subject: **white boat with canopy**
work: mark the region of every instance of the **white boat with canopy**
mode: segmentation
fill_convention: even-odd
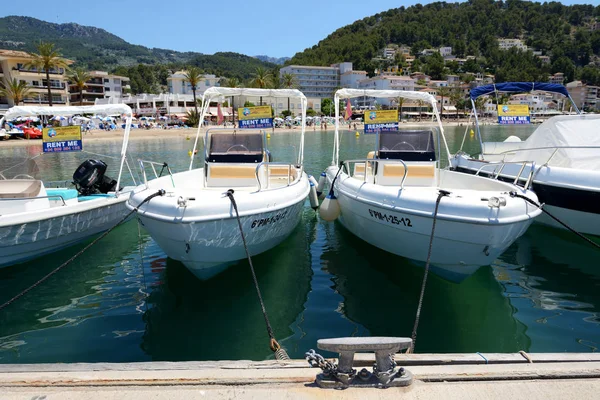
[[[481,149],[480,154],[475,157],[460,151],[451,158],[451,166],[458,171],[508,181],[517,181],[523,184],[532,176],[531,187],[547,211],[577,231],[600,236],[600,114],[581,114],[564,86],[556,84],[520,82],[507,82],[493,85],[482,86],[472,90],[470,95],[473,103],[478,97],[502,93],[520,93],[534,90],[560,94],[568,98],[577,115],[562,115],[551,117],[540,125],[526,140],[522,141],[517,137],[511,136],[502,142],[484,142],[480,131],[478,114],[474,112],[476,129]],[[547,225],[565,228],[544,213],[536,221]]]
[[[88,114],[117,114],[126,116],[126,124],[119,162],[119,172],[116,180],[106,176],[107,164],[98,159],[90,159],[81,164],[73,174],[73,187],[62,182],[60,188],[50,183],[44,183],[34,171],[35,159],[28,159],[13,165],[4,165],[0,172],[0,267],[5,267],[32,259],[67,247],[109,229],[126,216],[128,211],[124,204],[134,186],[121,188],[123,168],[127,167],[126,152],[131,124],[132,112],[129,106],[121,104],[100,106],[70,106],[48,107],[18,106],[9,109],[0,123],[19,117],[40,116],[68,116]],[[70,140],[44,143],[44,147],[48,146],[54,150],[64,144],[71,148],[81,148],[81,141],[77,144]],[[60,132],[60,128],[56,128],[53,133]],[[132,174],[132,180],[135,185],[135,179]],[[60,152],[68,150],[63,147]],[[80,127],[68,127],[76,129]]]
[[[305,199],[309,192],[309,180],[303,168],[305,124],[307,99],[300,91],[293,89],[259,89],[214,87],[206,90],[202,99],[203,103],[200,121],[204,120],[211,102],[227,97],[240,96],[288,98],[299,98],[302,106],[301,129],[297,158],[290,162],[275,162],[271,160],[264,129],[207,129],[204,135],[203,167],[194,169],[193,164],[202,127],[198,128],[188,170],[148,180],[135,189],[128,203],[130,209],[138,205],[149,194],[163,188],[167,193],[140,207],[137,213],[139,220],[155,241],[168,256],[181,262],[200,279],[208,279],[238,260],[245,259],[246,254],[234,207],[228,193],[234,198],[249,252],[252,256],[267,251],[282,242],[298,224]],[[244,107],[244,113],[253,113],[252,109]],[[273,123],[270,115],[265,118]]]
[[[332,165],[325,170],[330,193],[321,206],[321,216],[328,220],[338,219],[345,228],[370,244],[397,255],[421,262],[427,260],[434,219],[436,224],[430,261],[432,271],[446,279],[458,282],[475,272],[480,266],[488,265],[525,232],[540,210],[521,199],[509,196],[512,191],[535,198],[530,191],[508,183],[460,173],[440,168],[441,148],[442,142],[449,157],[449,153],[434,97],[426,93],[412,91],[341,89],[335,93],[336,118],[339,115],[340,100],[365,96],[379,98],[401,98],[425,102],[432,106],[436,124],[416,129],[398,129],[397,112],[394,121],[375,128],[376,146],[364,159],[340,160],[340,118],[336,119]],[[377,111],[369,111],[364,123],[368,125],[371,117],[377,121]],[[436,202],[440,206],[436,215]],[[437,153],[435,142],[437,136]]]

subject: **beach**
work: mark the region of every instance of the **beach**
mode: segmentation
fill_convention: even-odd
[[[164,129],[156,128],[150,129],[132,129],[130,132],[130,140],[151,140],[171,138],[188,138],[193,139],[197,132],[197,128]],[[108,131],[96,129],[82,134],[83,142],[114,141],[121,141],[124,133],[123,129]],[[6,140],[0,140],[0,148],[22,147],[35,146],[41,146],[42,141],[39,139],[28,139],[14,138]],[[275,134],[289,132],[300,132],[300,126],[295,126],[291,128],[276,128],[267,130],[270,134]],[[334,131],[334,125],[328,124],[326,129],[316,126],[307,126],[306,131],[307,134],[318,131]],[[425,126],[433,124],[430,120],[417,122],[401,123],[401,128],[408,128],[412,126]],[[343,125],[339,129],[343,131],[355,130],[362,134],[365,126],[361,123],[357,123],[356,128]],[[464,120],[458,121],[444,121],[443,126],[464,126],[468,122]],[[207,128],[203,127],[201,131],[203,135]],[[209,126],[208,129],[218,128],[216,126]]]

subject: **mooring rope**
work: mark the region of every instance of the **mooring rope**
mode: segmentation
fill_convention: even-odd
[[[249,264],[254,284],[258,297],[265,322],[268,335],[270,339],[270,349],[275,353],[275,357],[279,360],[288,360],[290,359],[286,352],[277,341],[270,323],[258,283],[257,279],[250,254],[247,245],[236,202],[233,195],[234,191],[232,188],[226,191],[226,195],[230,200],[235,211],[238,224],[242,240]]]
[[[511,197],[515,197],[520,198],[533,205],[539,208],[543,212],[545,213],[557,222],[593,246],[600,249],[600,245],[591,240],[579,232],[574,229],[564,222],[550,213],[550,212],[543,208],[543,204],[538,203],[531,199],[526,196],[520,194],[515,191],[512,191],[508,193]]]
[[[8,306],[35,288],[62,269],[68,265],[104,237],[110,233],[110,232],[129,218],[129,216],[138,210],[138,208],[155,197],[164,195],[165,191],[162,189],[144,199],[140,204],[131,211],[116,224],[103,233],[98,237],[69,259],[29,287],[24,290],[0,306],[0,311]]]
[[[433,220],[428,252],[425,268],[425,271],[422,283],[414,325],[411,337],[412,340],[411,345],[407,351],[407,353],[412,353],[414,350],[417,336],[417,332],[425,289],[429,270],[431,254],[432,254],[433,242],[439,206],[442,197],[448,196],[450,192],[444,190],[440,190],[436,201],[435,208],[433,216]]]

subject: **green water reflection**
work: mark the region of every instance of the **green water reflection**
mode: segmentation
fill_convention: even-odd
[[[167,258],[148,235],[142,234],[143,265],[141,261],[137,224],[133,220],[118,229],[68,267],[0,313],[0,363],[239,359],[263,359],[271,356],[266,331],[246,261],[240,262],[207,283],[195,279],[183,265]],[[535,225],[496,261],[458,285],[429,276],[417,341],[417,352],[595,351],[600,343],[600,274],[599,252],[564,232]],[[307,204],[300,225],[282,245],[253,259],[275,335],[293,357],[302,357],[305,351],[316,346],[316,339],[325,337],[379,335],[410,336],[424,269],[409,261],[384,252],[357,239],[337,224],[320,222]],[[23,264],[0,270],[0,303],[7,300],[72,256],[84,244]],[[131,141],[132,167],[136,158],[169,162],[174,171],[186,169],[192,141],[168,137],[160,141]],[[333,133],[307,132],[304,167],[316,176],[331,162]],[[68,157],[52,154],[37,160],[47,179],[69,179],[80,162],[91,157],[85,153]],[[375,144],[373,136],[343,133],[340,159],[364,157]],[[268,141],[277,161],[292,160],[297,152],[297,131],[274,134]],[[508,132],[486,125],[483,131],[485,140],[500,140],[511,134],[525,138],[533,127],[514,127]],[[88,151],[118,156],[120,145],[100,142],[84,145]],[[448,128],[448,140],[452,152],[460,147],[466,127]],[[34,148],[0,149],[0,157],[17,157],[35,154]],[[478,139],[467,132],[464,149],[472,154],[478,151]],[[116,162],[109,161],[109,173],[116,177]]]

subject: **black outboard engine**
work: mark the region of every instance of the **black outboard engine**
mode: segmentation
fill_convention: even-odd
[[[79,193],[84,196],[99,193],[107,193],[115,190],[117,181],[104,175],[107,168],[107,164],[100,160],[87,160],[79,166],[73,175],[73,181]]]

